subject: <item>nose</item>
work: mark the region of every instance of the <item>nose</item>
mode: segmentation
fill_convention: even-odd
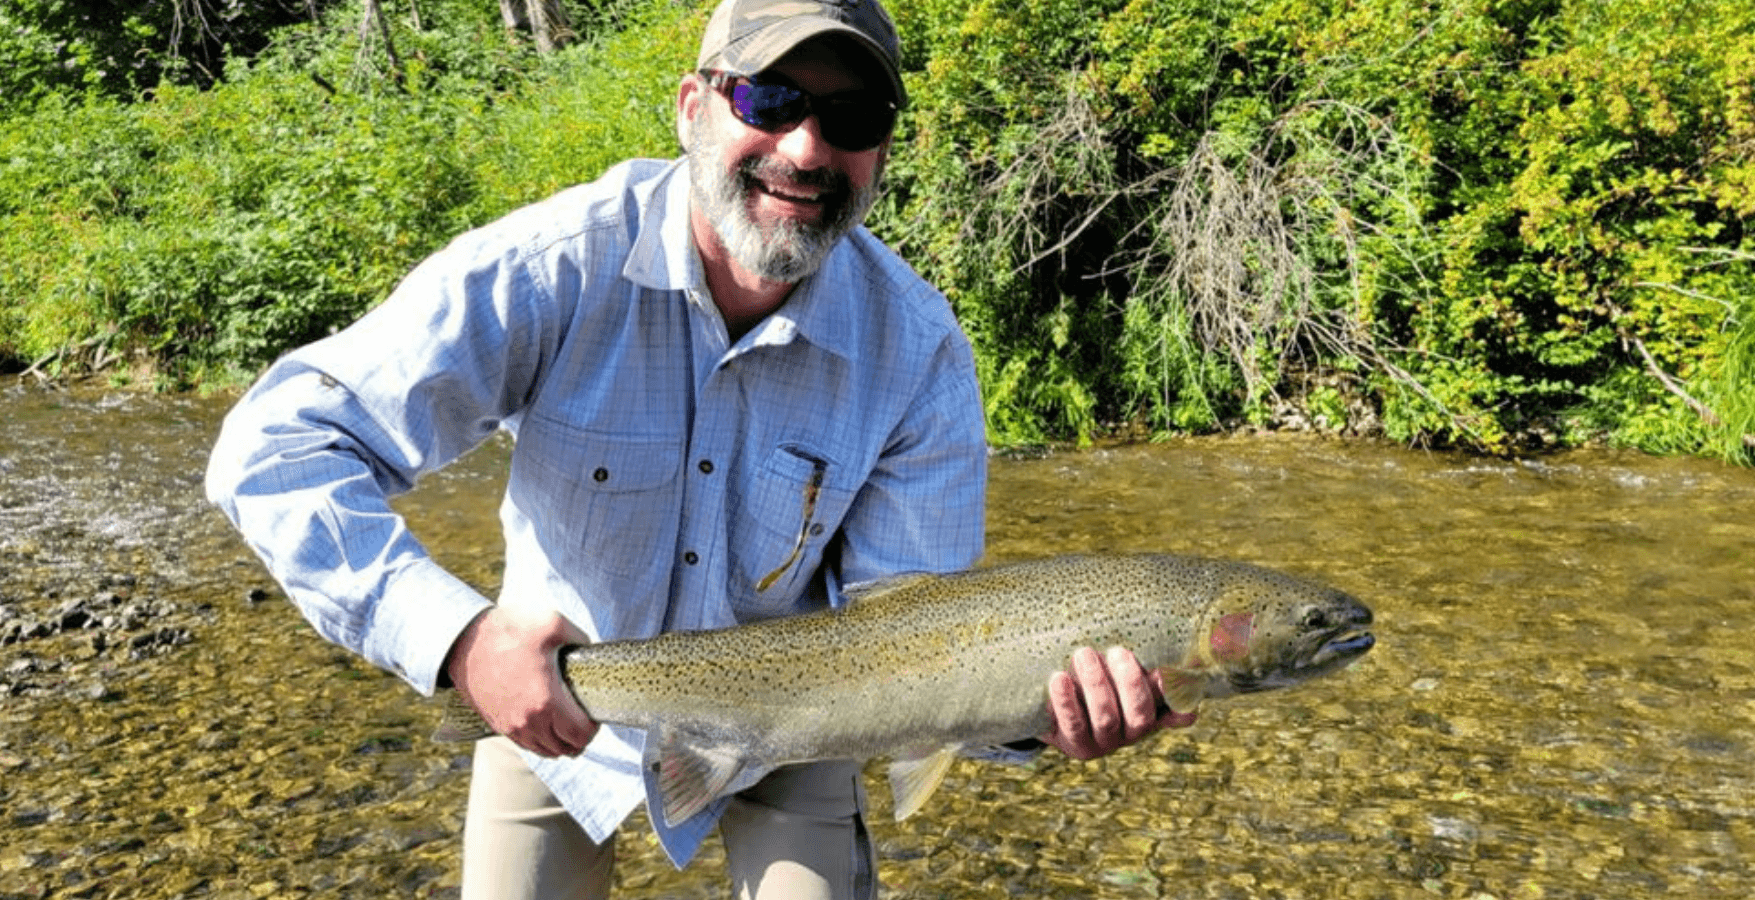
[[[781,136],[776,150],[786,161],[801,170],[809,171],[821,168],[827,164],[834,149],[822,135],[820,123],[816,114],[808,115],[794,127]]]

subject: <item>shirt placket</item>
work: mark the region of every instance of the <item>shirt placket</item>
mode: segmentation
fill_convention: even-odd
[[[735,622],[725,586],[728,582],[729,549],[724,522],[731,467],[727,462],[740,437],[732,360],[724,327],[704,292],[689,291],[690,349],[694,378],[694,402],[691,410],[684,487],[682,530],[672,584],[672,601],[666,631],[727,627]]]

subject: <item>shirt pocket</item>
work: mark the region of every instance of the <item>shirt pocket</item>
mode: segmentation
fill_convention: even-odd
[[[737,604],[740,621],[799,613],[805,593],[850,505],[854,492],[845,486],[846,470],[824,452],[795,442],[774,447],[758,470],[752,487],[745,495],[733,530],[737,573],[746,586],[745,602]]]
[[[595,573],[629,578],[669,564],[680,522],[679,476],[683,454],[680,441],[659,437],[642,437],[594,432],[541,416],[530,416],[518,433],[512,479],[533,509],[531,519],[544,544],[545,551],[562,576]],[[521,469],[534,477],[520,479]]]

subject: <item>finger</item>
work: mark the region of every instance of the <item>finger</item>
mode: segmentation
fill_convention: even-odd
[[[550,745],[557,749],[556,756],[563,757],[575,756],[582,752],[588,742],[579,740],[576,734],[564,733],[558,720],[555,727],[551,732]]]
[[[553,732],[556,738],[565,749],[564,755],[575,755],[582,751],[594,737],[599,727],[568,690],[562,687],[553,706]]]
[[[565,747],[565,755],[575,755],[583,751],[595,736],[599,726],[576,708],[558,717],[553,730],[557,740]]]
[[[1124,731],[1124,721],[1115,687],[1103,658],[1091,647],[1077,650],[1072,659],[1072,672],[1079,686],[1089,724],[1090,738],[1099,753],[1108,752],[1120,746]]]
[[[594,736],[598,728],[564,680],[561,664],[557,660],[557,664],[551,671],[548,685],[549,695],[542,714],[548,723],[548,729],[554,745],[560,749],[559,755],[571,756],[580,753]]]
[[[548,758],[557,758],[577,755],[583,748],[584,744],[561,734],[558,725],[558,720],[550,718],[544,724],[534,725],[530,731],[534,746],[533,750]]]
[[[599,726],[588,715],[565,680],[565,654],[555,655],[548,687],[551,696],[543,712],[549,720],[548,744],[559,751],[557,755],[570,756],[580,753],[594,736]],[[558,650],[591,643],[590,636],[568,619],[555,612],[546,624],[542,645]]]
[[[1177,728],[1184,728],[1192,726],[1197,720],[1198,714],[1194,712],[1183,713],[1172,710],[1168,710],[1160,716],[1155,727],[1156,729]]]
[[[1121,716],[1121,727],[1124,744],[1133,744],[1156,730],[1159,717],[1157,709],[1158,693],[1148,673],[1130,650],[1119,646],[1109,649],[1105,655],[1108,674],[1116,692]]]
[[[1074,759],[1090,759],[1098,755],[1097,749],[1091,741],[1089,723],[1077,683],[1067,671],[1057,671],[1051,674],[1049,681],[1049,705],[1054,723],[1054,729],[1040,738]]]
[[[560,755],[561,748],[550,730],[533,724],[530,724],[507,730],[504,734],[519,747],[543,758],[554,758]]]
[[[555,692],[566,690],[559,683],[558,677],[553,677],[546,691],[529,698],[533,706],[507,711],[510,717],[503,726],[496,729],[519,747],[545,758],[553,758],[572,755],[582,748],[584,742],[564,736],[558,727],[562,712],[567,706],[578,707],[569,694]]]
[[[558,626],[555,631],[555,642],[558,646],[565,647],[578,646],[590,644],[592,640],[589,635],[570,620],[557,614]]]

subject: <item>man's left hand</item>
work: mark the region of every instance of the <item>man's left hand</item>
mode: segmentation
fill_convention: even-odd
[[[1162,693],[1161,674],[1145,670],[1131,651],[1117,646],[1101,656],[1094,648],[1081,648],[1073,654],[1069,669],[1052,674],[1049,683],[1049,705],[1054,721],[1054,729],[1040,739],[1071,757],[1086,760],[1104,756],[1162,729],[1193,725],[1197,715],[1169,710],[1159,713]]]

